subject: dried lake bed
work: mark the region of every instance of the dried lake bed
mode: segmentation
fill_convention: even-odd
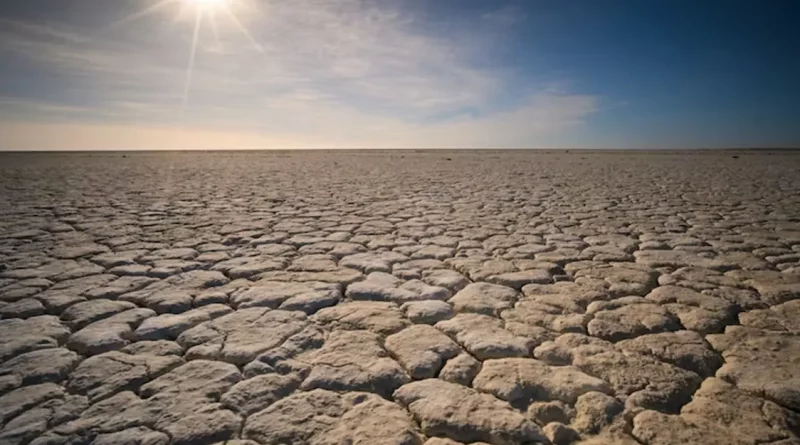
[[[400,444],[404,445],[511,444],[800,444],[800,151],[572,151],[337,151],[0,154],[0,444]]]

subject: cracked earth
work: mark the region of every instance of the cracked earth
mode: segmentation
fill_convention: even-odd
[[[352,444],[445,445],[466,444],[800,444],[800,153],[699,152],[397,152],[352,152],[3,154],[0,164],[0,444]]]

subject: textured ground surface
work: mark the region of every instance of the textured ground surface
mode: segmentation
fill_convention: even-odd
[[[696,153],[389,152],[317,153],[0,155],[0,444],[296,444],[567,444],[800,444],[800,154]]]

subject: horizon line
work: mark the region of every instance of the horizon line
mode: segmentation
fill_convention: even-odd
[[[48,149],[31,149],[25,150],[0,148],[0,153],[5,154],[43,153],[178,153],[189,152],[193,153],[204,152],[277,152],[300,151],[418,151],[547,151],[568,152],[572,150],[583,152],[599,151],[604,152],[620,151],[657,152],[662,151],[669,152],[692,151],[782,151],[800,151],[800,146],[794,147],[777,147],[696,147],[692,148],[678,147],[645,148],[625,147],[588,147],[554,148],[508,147],[461,148],[457,147],[435,148],[335,148],[235,148],[227,149],[223,148],[215,149],[102,149],[75,150],[71,149],[56,150]]]

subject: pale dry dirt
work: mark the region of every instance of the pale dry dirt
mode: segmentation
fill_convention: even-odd
[[[0,154],[0,444],[496,444],[800,444],[800,152],[365,151],[359,152],[146,153]]]

